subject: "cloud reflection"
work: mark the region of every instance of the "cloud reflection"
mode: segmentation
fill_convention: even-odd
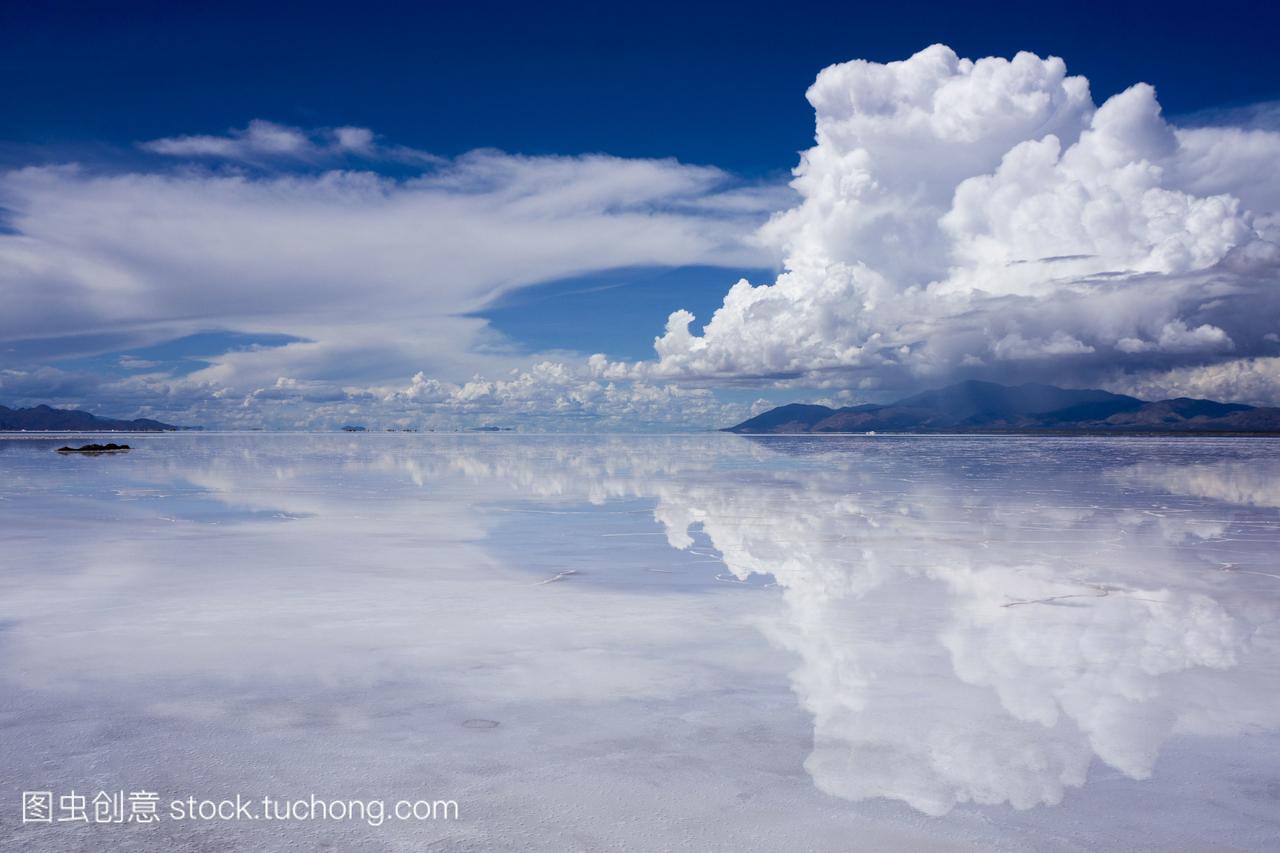
[[[83,522],[58,547],[43,585],[17,589],[0,608],[0,620],[11,620],[4,669],[51,685],[137,677],[139,669],[174,677],[227,677],[243,684],[299,678],[299,661],[324,660],[323,680],[357,686],[420,679],[433,694],[549,704],[680,697],[750,676],[760,634],[791,656],[791,687],[813,722],[813,745],[804,765],[820,790],[845,800],[894,799],[932,816],[962,804],[1054,805],[1102,764],[1136,780],[1152,776],[1164,744],[1179,735],[1229,736],[1279,728],[1280,578],[1270,563],[1280,536],[1274,492],[1280,469],[1273,442],[1184,441],[1162,447],[1131,439],[1090,441],[870,438],[752,440],[728,436],[572,438],[295,437],[180,437],[149,441],[111,476],[102,465],[49,487],[18,465],[8,488],[31,501],[76,499],[91,507],[111,504],[122,538]],[[597,569],[548,586],[520,573],[544,539],[561,561],[584,549]],[[618,513],[652,515],[658,534],[616,533]],[[638,572],[667,566],[678,551],[702,561],[680,564],[698,583]],[[717,579],[773,579],[776,587],[733,596]],[[145,585],[150,609],[129,609]],[[200,572],[174,573],[185,558]]]
[[[1275,457],[1193,464],[1147,462],[1121,469],[1120,482],[1137,478],[1158,487],[1141,493],[1102,486],[1098,477],[1111,471],[1105,450],[1075,466],[980,459],[943,472],[912,443],[889,440],[833,449],[810,461],[815,470],[755,481],[692,485],[682,494],[664,493],[657,512],[677,546],[689,522],[699,522],[736,577],[770,572],[784,591],[785,610],[766,627],[769,637],[800,657],[792,678],[796,693],[815,719],[814,748],[805,765],[822,791],[851,800],[890,797],[936,816],[963,802],[1030,807],[1061,802],[1065,789],[1082,785],[1095,758],[1136,780],[1150,777],[1162,744],[1175,734],[1227,735],[1280,725],[1275,668],[1278,587],[1260,589],[1223,576],[1213,548],[1232,528],[1218,505],[1201,503],[1180,515],[1149,510],[1152,499],[1188,493],[1231,505],[1266,506],[1250,483],[1276,482]],[[1274,547],[1277,519],[1270,515],[1238,522],[1259,525]]]

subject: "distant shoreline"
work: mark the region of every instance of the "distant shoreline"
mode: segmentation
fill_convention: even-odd
[[[745,438],[1037,438],[1280,438],[1280,432],[1240,432],[1236,430],[1108,430],[986,429],[969,431],[949,429],[927,430],[859,430],[855,432],[785,433],[757,433],[735,432],[730,429],[691,429],[678,432],[604,432],[540,433],[528,432],[477,433],[471,430],[436,430],[432,432],[398,433],[370,432],[360,434],[370,438],[386,438],[413,435],[418,437],[471,435],[476,438],[510,437],[515,438],[552,438],[576,435],[599,437],[634,435],[732,435]],[[70,435],[137,435],[143,437],[162,435],[331,435],[352,438],[352,434],[341,430],[263,429],[119,430],[64,429],[0,429],[0,438],[64,438]]]
[[[731,429],[722,429],[717,432],[754,438],[823,437],[901,437],[905,436],[960,437],[1172,437],[1180,438],[1223,437],[1280,438],[1280,431],[1266,431],[1160,430],[993,430],[967,431],[946,430],[930,431],[921,430],[903,431],[886,430],[842,432],[736,432]]]

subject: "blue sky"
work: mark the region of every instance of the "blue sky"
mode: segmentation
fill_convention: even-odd
[[[1065,5],[990,3],[542,3],[532,12],[510,3],[327,3],[49,3],[8,4],[0,16],[0,67],[6,77],[0,135],[9,144],[43,147],[118,145],[182,133],[218,133],[258,117],[301,126],[357,125],[374,128],[398,142],[450,156],[486,146],[536,155],[602,152],[628,157],[670,157],[715,165],[748,176],[785,174],[812,138],[812,113],[802,94],[820,68],[857,57],[881,61],[901,59],[934,42],[947,43],[963,56],[1009,55],[1018,50],[1066,57],[1073,72],[1088,76],[1098,101],[1140,80],[1156,86],[1170,114],[1280,98],[1280,65],[1273,60],[1276,13],[1265,4],[1222,2],[1195,10],[1170,3],[1076,3]]]
[[[624,425],[638,410],[664,424],[707,423],[739,414],[749,399],[867,400],[967,375],[1097,384],[1144,393],[1204,389],[1264,402],[1274,393],[1270,326],[1257,320],[1271,268],[1229,286],[1211,275],[1268,257],[1274,196],[1247,175],[1273,162],[1270,134],[1280,128],[1280,65],[1274,61],[1274,14],[1255,4],[1216,3],[1210,15],[1153,3],[1076,4],[1056,8],[999,4],[540,4],[535,11],[502,4],[79,4],[11,4],[0,12],[0,167],[1,262],[12,314],[0,337],[0,403],[43,401],[228,423],[324,424],[362,414],[403,423],[439,415],[450,423],[508,418],[550,429],[558,411]],[[1113,246],[1081,211],[1059,209],[1081,232],[1060,242],[1015,239],[986,202],[961,211],[959,186],[995,174],[1010,146],[1055,138],[1064,157],[1043,190],[1065,205],[1074,181],[1098,196],[1121,172],[1081,176],[1088,151],[1066,154],[1111,96],[1128,156],[1161,172],[1127,207],[1129,245]],[[817,187],[786,188],[801,151],[813,147],[815,114],[835,128],[830,153],[870,152],[871,174],[895,201],[850,196],[861,218],[843,221]],[[1124,298],[1099,290],[1094,300],[1148,301],[1151,275],[1170,276],[1178,299],[1143,303],[1123,329],[1106,330],[1045,289],[1065,276],[1095,286],[1100,274],[1130,276]],[[992,240],[1004,266],[1031,261],[1045,270],[982,290],[1004,301],[948,307],[945,327],[914,322],[981,279]],[[930,139],[913,140],[903,103],[961,80],[965,108],[936,107]],[[946,174],[919,165],[903,180],[892,162],[902,151],[928,152],[940,133],[974,165]],[[1024,50],[1047,62],[971,73],[962,58],[1010,60]],[[874,70],[827,74],[828,94],[805,100],[820,70],[866,59]],[[938,42],[952,49],[889,76],[874,72]],[[895,288],[899,315],[883,318],[885,301],[859,265]],[[646,401],[635,411],[600,402],[620,389]],[[1180,224],[1150,212],[1160,194],[1186,216]],[[666,321],[677,308],[692,312],[691,341]],[[1212,287],[1245,294],[1225,308],[1204,294]],[[780,287],[729,296],[733,282],[775,283]],[[849,174],[809,170],[847,194]],[[893,110],[898,129],[866,122],[881,107]],[[1016,131],[990,130],[1022,109]],[[1156,87],[1151,98],[1127,94],[1136,82]],[[720,331],[700,328],[724,304]],[[919,288],[931,288],[927,304],[908,306]],[[510,396],[549,381],[554,392]],[[1088,79],[1084,100],[1072,89],[1076,74]],[[1084,266],[1043,259],[1097,257]],[[517,390],[491,385],[530,376]],[[758,231],[787,208],[798,214]],[[992,340],[971,340],[975,322]]]

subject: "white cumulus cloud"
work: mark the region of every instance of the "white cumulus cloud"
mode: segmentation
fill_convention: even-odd
[[[1086,381],[1195,367],[1277,352],[1280,186],[1270,165],[1280,161],[1280,132],[1258,128],[1176,127],[1163,118],[1154,88],[1140,83],[1095,106],[1084,77],[1069,76],[1062,60],[1019,53],[1013,58],[964,59],[938,44],[905,60],[883,64],[859,60],[828,67],[807,92],[816,114],[816,145],[803,153],[792,183],[802,201],[769,221],[760,236],[785,256],[783,273],[771,284],[736,283],[700,331],[689,311],[673,312],[651,362],[610,366],[618,374],[801,384],[907,386],[965,375]]]

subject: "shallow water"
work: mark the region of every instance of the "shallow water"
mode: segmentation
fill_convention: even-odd
[[[161,434],[128,438],[135,450],[113,457],[58,456],[63,439],[0,438],[0,843],[41,850],[197,850],[232,849],[443,850],[1274,849],[1280,814],[1280,441],[1256,439],[634,436]],[[166,812],[170,800],[234,797],[456,800],[458,820],[174,820]],[[19,823],[20,791],[158,791],[162,818],[150,824]]]

